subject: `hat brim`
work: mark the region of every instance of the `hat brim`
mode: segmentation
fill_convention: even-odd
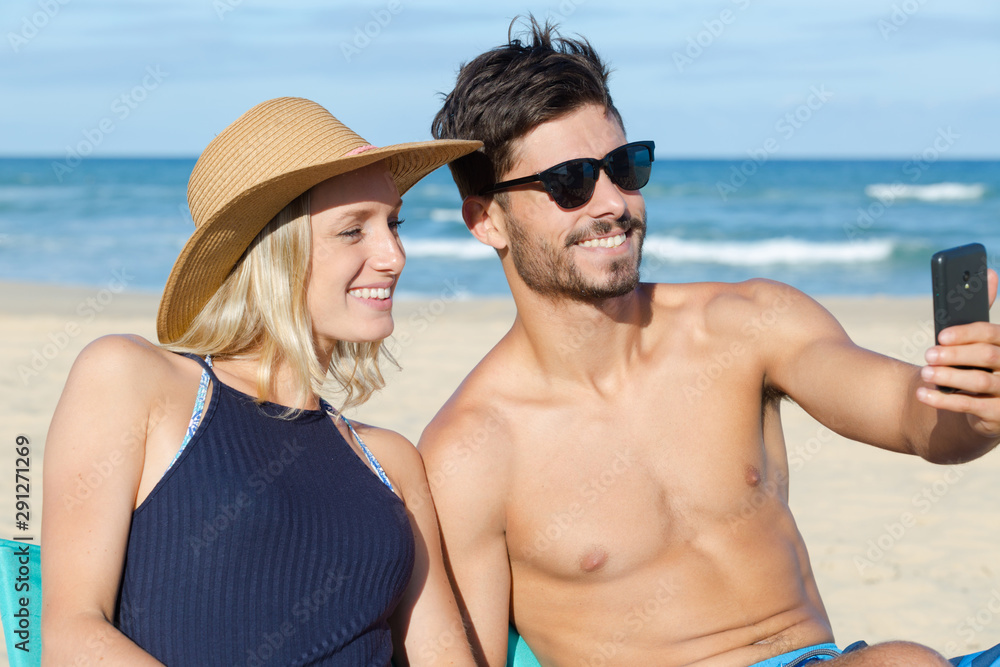
[[[285,173],[255,185],[236,196],[198,227],[183,248],[168,277],[160,303],[157,318],[157,334],[161,343],[172,343],[182,336],[198,313],[219,288],[253,239],[286,205],[314,186],[330,178],[356,170],[383,160],[401,195],[432,171],[480,147],[481,142],[460,140],[435,140],[400,144],[367,150],[352,156],[340,157]]]

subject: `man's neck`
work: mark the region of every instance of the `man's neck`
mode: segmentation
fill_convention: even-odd
[[[548,377],[597,386],[603,385],[626,372],[630,361],[638,351],[639,337],[651,314],[649,292],[640,284],[635,290],[623,296],[601,300],[584,301],[563,297],[543,296],[528,290],[514,296],[518,314],[511,331],[512,339]]]

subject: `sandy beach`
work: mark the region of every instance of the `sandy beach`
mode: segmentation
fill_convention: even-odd
[[[813,568],[839,643],[907,639],[925,643],[952,657],[1000,643],[1000,467],[998,452],[958,468],[944,468],[849,441],[831,433],[790,402],[781,408],[791,468],[791,504],[811,555]],[[116,292],[114,283],[102,288],[69,288],[8,283],[0,285],[0,436],[3,472],[0,480],[0,536],[40,535],[42,461],[47,427],[73,359],[88,342],[103,334],[129,332],[155,340],[154,318],[159,295]],[[515,312],[510,300],[442,300],[396,303],[396,333],[391,346],[403,370],[387,372],[388,387],[351,416],[396,430],[416,442],[422,429],[471,368],[507,330]],[[916,363],[932,339],[929,299],[875,298],[820,298],[860,345]],[[14,530],[14,443],[19,434],[31,440],[31,518],[27,532]]]

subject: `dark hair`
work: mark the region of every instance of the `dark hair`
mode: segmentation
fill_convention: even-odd
[[[512,35],[519,18],[515,18],[508,29],[508,43],[485,52],[460,68],[455,87],[444,99],[444,104],[433,120],[431,131],[436,139],[472,139],[484,141],[482,149],[457,160],[449,165],[462,198],[476,194],[493,183],[513,165],[513,143],[539,125],[589,104],[600,105],[623,126],[620,114],[613,104],[607,84],[610,71],[586,38],[570,39],[559,36],[556,25],[546,22],[542,26],[530,14],[527,19],[530,40],[527,44]]]

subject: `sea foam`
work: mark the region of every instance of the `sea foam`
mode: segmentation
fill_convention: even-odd
[[[403,238],[403,246],[408,257],[442,257],[466,260],[478,260],[497,256],[495,250],[471,238],[467,240],[447,239],[411,239]]]
[[[875,262],[884,261],[890,257],[895,247],[891,240],[881,239],[858,242],[813,242],[789,237],[751,241],[696,241],[664,236],[649,236],[644,243],[644,256],[664,261],[709,263],[738,266],[791,265],[797,264]]]
[[[790,265],[794,264],[876,262],[888,259],[896,248],[892,240],[876,239],[857,242],[814,242],[789,237],[751,241],[729,241],[689,240],[671,236],[651,235],[644,240],[644,256],[661,261],[711,263],[737,266]],[[408,257],[480,260],[496,257],[493,249],[473,239],[406,239],[404,245]]]
[[[981,183],[975,183],[969,184],[953,182],[944,182],[935,184],[917,185],[908,185],[899,183],[887,184],[876,184],[868,185],[865,189],[865,194],[869,196],[883,201],[899,199],[911,199],[930,202],[974,200],[982,199],[986,192],[986,186]]]
[[[464,220],[461,208],[433,208],[430,212],[429,216],[432,221],[437,222],[455,222],[464,225]]]

